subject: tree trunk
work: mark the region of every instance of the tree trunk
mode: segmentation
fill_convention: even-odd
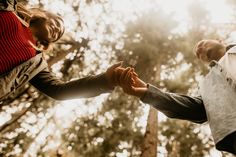
[[[142,145],[141,152],[142,150],[141,157],[157,157],[157,143],[158,139],[157,137],[158,125],[157,112],[154,108],[150,107],[147,123],[146,131],[144,137],[144,139]]]

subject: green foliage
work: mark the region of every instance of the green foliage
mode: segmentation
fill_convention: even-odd
[[[175,28],[177,23],[173,20],[172,16],[164,13],[160,10],[151,10],[140,17],[134,23],[130,23],[125,35],[125,45],[123,51],[117,53],[119,60],[124,60],[127,65],[133,66],[141,78],[149,82],[156,83],[159,81],[160,75],[161,65],[167,64],[169,59],[174,57],[176,53],[176,50],[178,43],[174,38],[178,38],[170,32]]]
[[[199,137],[199,134],[202,134],[198,128],[197,127],[197,126],[192,123],[186,121],[182,121],[170,120],[169,119],[165,121],[160,123],[161,127],[160,126],[159,136],[163,136],[164,138],[160,144],[160,145],[165,147],[166,148],[169,155],[171,156],[171,154],[175,156],[186,157],[190,157],[188,156],[195,157],[201,157],[209,154],[209,150],[214,146],[213,141],[210,140],[209,137],[205,136],[203,141],[203,139]]]
[[[86,117],[79,118],[73,123],[71,128],[64,133],[64,139],[66,143],[66,147],[72,147],[72,151],[77,155],[74,156],[80,156],[89,157],[94,155],[92,154],[96,154],[96,157],[115,156],[117,153],[125,151],[129,152],[131,156],[138,157],[140,154],[140,143],[142,139],[141,128],[138,124],[138,117],[142,114],[141,105],[138,100],[126,95],[119,90],[117,90],[114,92],[107,98],[102,107],[97,114],[85,116]]]

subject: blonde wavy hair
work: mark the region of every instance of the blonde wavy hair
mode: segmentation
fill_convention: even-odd
[[[52,13],[38,8],[32,8],[28,9],[23,5],[18,3],[16,7],[16,14],[19,19],[22,23],[24,25],[27,27],[28,27],[33,24],[38,24],[42,21],[46,21],[47,20],[52,19],[58,23],[57,28],[57,30],[58,31],[52,32],[57,34],[57,38],[47,40],[39,41],[41,45],[43,45],[45,49],[47,49],[51,43],[55,42],[61,38],[65,31],[63,19],[58,15]]]

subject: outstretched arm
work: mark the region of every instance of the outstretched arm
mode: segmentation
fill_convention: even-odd
[[[191,97],[186,95],[180,94],[170,93],[162,91],[156,87],[150,84],[148,84],[143,81],[137,77],[134,73],[132,69],[128,71],[127,71],[121,75],[119,83],[120,83],[120,85],[127,94],[130,94],[139,97],[143,102],[148,104],[152,106],[158,110],[162,112],[167,116],[171,118],[175,118],[180,119],[187,120],[198,123],[202,123],[206,121],[207,121],[207,119],[205,109],[201,97]]]
[[[49,96],[57,100],[65,100],[79,98],[84,98],[93,97],[103,93],[107,93],[112,91],[117,84],[116,79],[115,79],[117,74],[115,69],[123,69],[120,67],[122,63],[118,63],[108,68],[106,72],[99,75],[94,76],[90,76],[83,78],[67,82],[64,82],[59,79],[48,70],[46,70],[42,71],[38,74],[32,79],[30,81],[31,84],[39,90]]]
[[[206,113],[203,102],[200,96],[198,97],[191,97],[186,95],[173,93],[164,92],[152,85],[148,84],[148,89],[145,94],[141,99],[144,103],[150,104],[150,105],[164,113],[167,116],[171,118],[175,118],[180,119],[187,120],[198,123],[202,123],[207,121]]]

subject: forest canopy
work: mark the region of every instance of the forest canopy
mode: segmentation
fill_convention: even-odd
[[[63,17],[66,30],[63,36],[45,55],[52,71],[64,81],[104,72],[109,66],[119,61],[123,61],[123,67],[132,66],[140,77],[147,82],[155,85],[165,91],[194,95],[197,95],[198,80],[206,74],[208,70],[196,57],[193,53],[193,48],[197,41],[204,39],[221,39],[228,43],[235,42],[236,38],[235,29],[236,11],[236,0],[213,0],[209,1],[203,0],[196,1],[192,0],[181,0],[177,2],[169,0],[65,0],[34,0],[22,1],[18,1],[29,7],[38,7],[58,14]],[[76,157],[139,157],[142,152],[142,144],[146,130],[148,113],[150,108],[148,104],[144,104],[138,99],[123,92],[121,88],[116,88],[111,94],[103,94],[97,97],[87,99],[83,98],[66,101],[56,101],[39,92],[29,84],[21,89],[0,108],[0,156],[33,156],[42,157],[46,156],[55,157],[63,156]],[[220,151],[216,151],[207,125],[199,125],[182,120],[168,119],[162,114],[158,112],[156,131],[157,153],[160,157],[168,156],[191,157],[215,156],[232,156],[226,153],[221,155]]]

